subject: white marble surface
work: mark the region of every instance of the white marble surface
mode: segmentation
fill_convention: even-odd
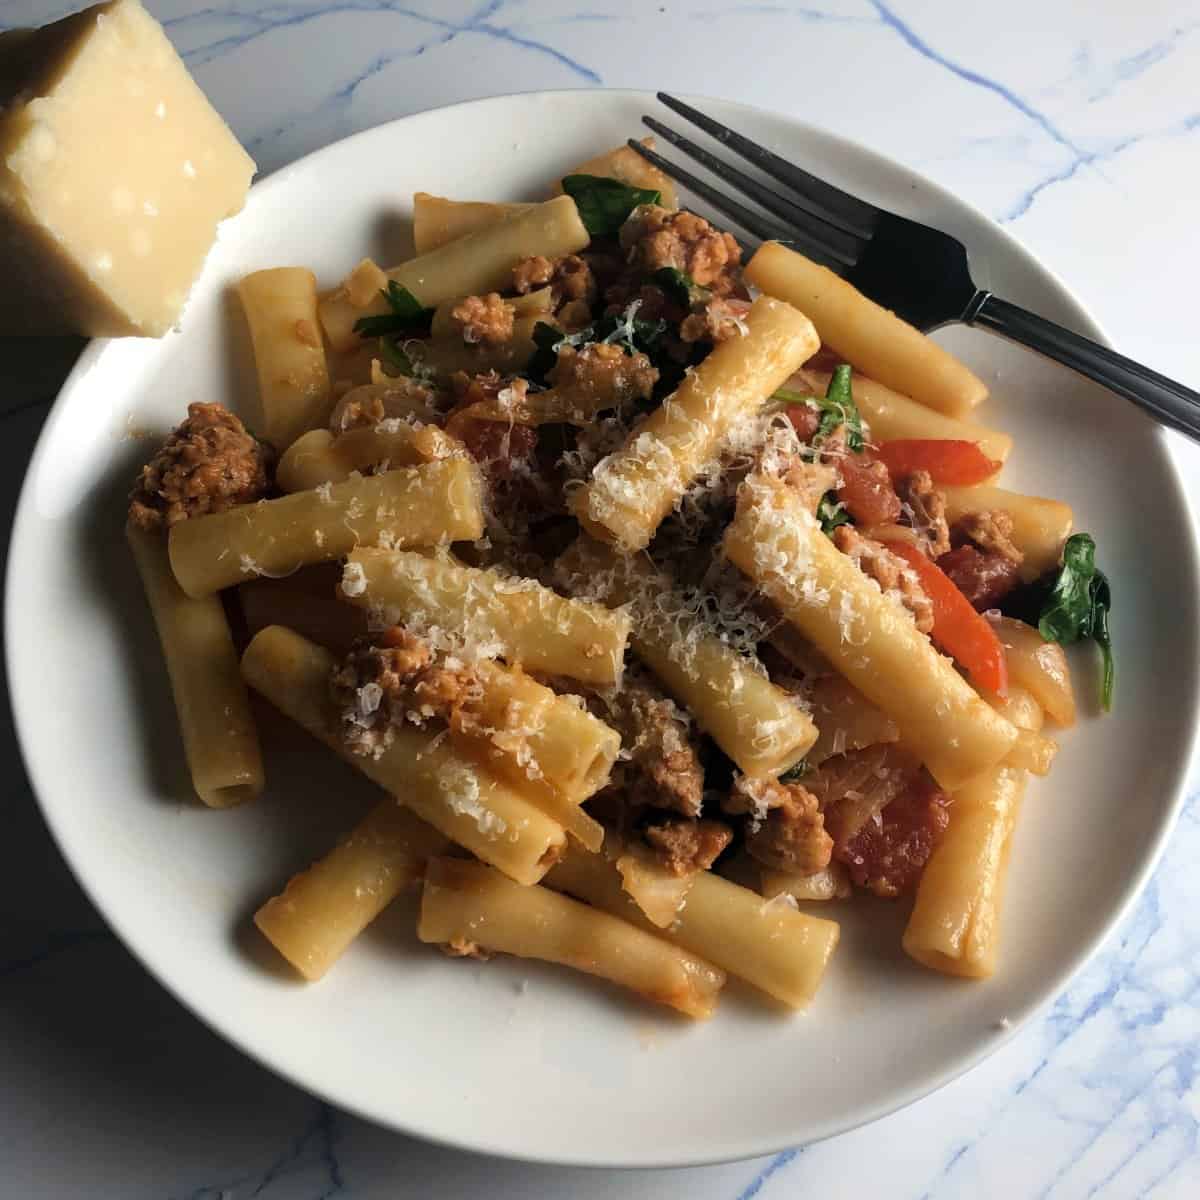
[[[1200,779],[1193,772],[1192,801],[1146,894],[1091,965],[1052,1006],[987,1063],[931,1098],[861,1131],[761,1160],[687,1171],[618,1173],[538,1169],[433,1148],[361,1123],[284,1084],[219,1041],[153,982],[104,929],[46,837],[21,774],[6,715],[6,870],[0,874],[0,1195],[13,1198],[152,1197],[198,1200],[316,1200],[320,1197],[552,1197],[726,1200],[852,1196],[1182,1200],[1200,1192]],[[267,171],[343,135],[404,113],[493,92],[569,86],[655,87],[728,96],[802,116],[911,163],[1000,220],[1069,282],[1126,352],[1200,387],[1193,284],[1200,272],[1195,196],[1200,179],[1200,0],[1015,0],[987,7],[951,0],[814,0],[810,3],[643,2],[609,0],[149,0],[199,79]],[[17,347],[4,392],[0,505],[9,517],[22,466],[74,343]],[[3,0],[0,26],[45,22],[75,7],[55,0]],[[1200,451],[1175,443],[1200,507]]]

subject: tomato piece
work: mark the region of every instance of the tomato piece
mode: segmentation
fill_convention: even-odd
[[[866,526],[894,523],[901,514],[901,503],[885,466],[865,454],[848,453],[836,462],[842,478],[837,491],[838,498],[857,523]]]
[[[809,443],[817,432],[820,422],[820,413],[814,407],[803,404],[792,404],[785,411],[785,415],[795,430],[798,438],[803,443]]]
[[[875,450],[875,457],[886,465],[893,481],[923,470],[928,472],[935,484],[959,485],[968,486],[981,483],[992,477],[1001,467],[1003,463],[989,459],[975,442],[953,439],[898,439],[881,443]]]
[[[1003,647],[989,622],[976,610],[948,576],[915,546],[900,541],[888,544],[889,550],[902,558],[914,571],[933,608],[934,625],[930,636],[933,642],[959,662],[981,688],[1000,696],[1007,694],[1007,665]]]

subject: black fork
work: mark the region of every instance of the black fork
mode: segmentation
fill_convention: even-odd
[[[1131,401],[1161,423],[1200,441],[1200,393],[974,285],[965,249],[957,239],[934,228],[878,208],[818,178],[670,95],[658,93],[659,101],[784,187],[781,194],[648,115],[643,122],[662,138],[750,199],[744,204],[631,138],[629,146],[761,241],[781,241],[838,274],[870,298],[924,332],[952,322],[983,327],[1055,359]]]

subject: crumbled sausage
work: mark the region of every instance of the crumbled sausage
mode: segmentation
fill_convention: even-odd
[[[983,612],[996,607],[1015,587],[1019,579],[1019,565],[1003,555],[981,551],[972,545],[964,544],[948,551],[937,559],[937,565],[951,580],[977,610]]]
[[[920,470],[900,481],[897,491],[902,503],[906,505],[913,529],[917,531],[928,556],[935,559],[949,551],[951,545],[946,514],[946,495],[934,485],[929,471]]]
[[[908,788],[888,804],[835,854],[848,867],[853,883],[882,897],[891,898],[914,890],[929,858],[949,823],[949,797],[937,787],[927,774],[922,773]]]
[[[442,951],[450,957],[468,957],[486,961],[491,957],[489,952],[482,947],[476,942],[457,936],[441,946]]]
[[[548,285],[553,277],[554,265],[550,259],[540,254],[520,259],[512,268],[513,289],[519,294],[523,295]]]
[[[645,675],[634,668],[626,671],[622,689],[607,701],[608,719],[621,734],[623,749],[630,756],[625,766],[631,776],[626,792],[631,803],[671,809],[687,817],[699,817],[702,802],[704,777],[697,750],[697,742],[686,717]]]
[[[401,627],[394,627],[358,641],[344,660],[334,668],[330,683],[332,700],[341,717],[343,741],[353,754],[380,757],[394,741],[395,728],[407,722],[419,726],[431,719],[440,718],[455,724],[467,704],[481,695],[480,684],[473,670],[465,665],[448,666],[436,663],[427,644]]]
[[[822,870],[830,864],[834,841],[826,831],[817,798],[801,784],[769,781],[770,793],[766,818],[750,825],[745,842],[747,852],[763,864],[778,870],[807,874]]]
[[[433,388],[408,376],[397,376],[385,385],[363,385],[352,389],[340,400],[331,413],[329,428],[335,435],[356,428],[372,428],[389,419],[407,419],[432,420],[436,412],[436,394]]]
[[[646,355],[639,352],[628,354],[620,346],[602,343],[590,343],[579,349],[564,345],[559,351],[555,364],[546,377],[548,385],[587,416],[606,409],[621,408],[633,402],[649,399],[660,374]]]
[[[984,510],[965,514],[955,522],[952,539],[956,546],[969,542],[985,552],[1003,557],[1019,567],[1024,561],[1024,554],[1014,543],[1011,536],[1014,528],[1012,517],[1003,510]]]
[[[667,266],[686,272],[696,284],[707,287],[717,296],[727,296],[737,287],[741,249],[731,234],[714,229],[705,219],[683,210],[673,211],[654,205],[643,205],[633,211],[620,230],[619,240],[632,265],[647,274]]]
[[[506,301],[497,293],[492,292],[482,296],[476,295],[467,296],[452,308],[450,315],[454,327],[461,331],[463,341],[470,344],[499,345],[512,339],[514,324],[514,310],[512,304]]]
[[[597,296],[597,284],[589,263],[579,256],[570,254],[553,261],[539,254],[517,261],[513,268],[513,290],[522,295],[546,286],[552,287],[555,305],[583,301],[590,304]]]
[[[717,343],[745,334],[747,327],[743,318],[750,305],[744,301],[715,298],[706,302],[699,310],[688,315],[680,325],[679,336],[684,343],[705,342]]]
[[[660,824],[648,826],[644,832],[645,839],[654,850],[659,861],[675,875],[683,875],[710,868],[732,840],[732,831],[723,823],[708,819],[673,819]]]
[[[912,614],[918,629],[925,634],[933,628],[933,609],[930,601],[911,567],[880,542],[864,537],[849,525],[840,525],[833,532],[833,541],[839,550],[850,557],[865,574],[876,581],[885,594],[891,594]]]
[[[188,417],[172,432],[148,464],[142,468],[130,497],[129,518],[136,527],[148,531],[160,531],[186,519],[224,510],[261,499],[269,492],[274,456],[272,449],[256,440],[246,429],[240,419],[219,404],[194,403],[188,406]]]

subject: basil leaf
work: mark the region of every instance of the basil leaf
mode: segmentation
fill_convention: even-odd
[[[827,535],[831,535],[833,530],[841,525],[853,523],[847,509],[837,499],[835,493],[829,491],[821,499],[817,508],[816,515],[823,532]]]
[[[648,204],[659,204],[661,197],[659,191],[628,186],[615,179],[590,175],[569,175],[561,181],[564,192],[573,198],[585,227],[591,236],[602,236],[616,233],[635,208]]]
[[[677,268],[663,267],[653,273],[650,280],[664,291],[667,297],[683,308],[689,308],[706,303],[711,297],[711,290],[695,283],[691,276]]]
[[[426,326],[433,313],[433,308],[424,308],[413,294],[392,279],[381,293],[391,310],[388,314],[373,315],[359,318],[352,328],[363,337],[375,337],[420,331]]]
[[[1047,641],[1069,644],[1090,638],[1096,642],[1102,657],[1101,703],[1105,711],[1111,711],[1115,682],[1115,673],[1109,619],[1112,601],[1110,585],[1105,575],[1095,567],[1095,543],[1089,534],[1079,533],[1069,538],[1064,546],[1062,566],[1040,613],[1037,624],[1038,630]]]

